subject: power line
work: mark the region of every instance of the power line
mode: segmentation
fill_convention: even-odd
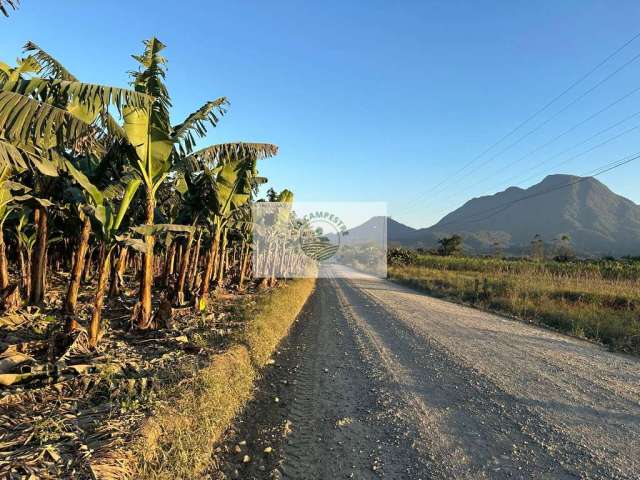
[[[592,140],[598,136],[635,117],[640,115],[640,111],[635,113],[598,132],[562,151],[552,156],[528,169],[526,171],[533,171],[552,160],[562,156],[565,153]],[[559,167],[608,144],[621,137],[639,129],[640,125],[637,125],[612,136],[601,142],[557,164],[555,168]],[[464,191],[464,187],[445,199],[445,203],[455,198],[460,193]],[[501,184],[508,183],[521,176],[523,172],[519,172],[501,183]],[[474,183],[475,186],[480,185],[493,178],[492,174]],[[523,182],[537,175],[533,174],[517,183]],[[517,162],[511,164],[502,168],[505,170]]]
[[[555,142],[561,138],[574,131],[581,126],[587,123],[606,111],[613,107],[637,92],[640,91],[640,86],[631,91],[607,105],[601,109],[554,137],[540,146],[535,148],[502,168],[504,170],[508,169],[525,159],[536,153]],[[613,125],[602,130],[588,139],[594,138],[600,134],[603,133],[635,116],[637,116],[640,112],[636,112],[636,113]],[[493,175],[491,175],[477,183],[482,183],[488,178],[493,178]]]
[[[554,187],[533,194],[527,195],[490,209],[474,213],[473,216],[463,219],[454,220],[442,223],[438,222],[435,226],[441,227],[457,223],[472,223],[488,219],[506,210],[512,206],[523,201],[553,192],[561,189],[566,188],[603,174],[632,162],[640,158],[640,152],[631,155],[617,161],[611,162],[600,167],[585,174],[580,178],[567,184]],[[491,212],[486,216],[479,218],[472,218],[476,215],[481,214]]]
[[[572,156],[556,165],[554,169],[567,164],[579,157],[605,145],[627,134],[640,129],[640,125],[636,125],[600,143],[577,155]],[[535,173],[517,182],[520,183],[524,183],[538,175],[538,173]]]
[[[422,193],[416,198],[407,202],[408,205],[423,199],[425,195],[434,192],[452,178],[465,170],[472,164],[519,130],[533,119],[546,110],[574,88],[585,80],[640,36],[640,31],[611,53],[595,66],[548,102],[541,108],[528,117],[508,133],[492,144],[458,170],[441,181],[438,184]],[[570,104],[546,122],[540,125],[535,129],[519,139],[508,147],[509,148],[528,136],[571,106],[583,98],[638,58],[640,54],[638,54],[611,74],[602,80],[576,100]],[[503,150],[499,155],[507,150]]]
[[[535,165],[526,171],[533,171],[555,159],[560,157],[566,153],[592,140],[600,135],[633,118],[640,115],[639,111],[591,135],[585,139],[573,145]],[[555,166],[556,169],[603,146],[612,142],[617,139],[634,131],[640,129],[640,124],[630,128],[610,137],[603,141],[562,161]],[[450,195],[445,200],[445,204],[458,196],[465,189],[461,189]],[[509,183],[513,180],[521,177],[522,172],[517,173],[499,184]],[[538,174],[535,173],[516,183],[522,183],[536,176]],[[488,179],[493,178],[493,174],[479,181],[475,185],[485,183]],[[414,210],[421,206],[417,204],[411,208],[404,211],[405,213]],[[438,212],[446,211],[448,208],[443,208]]]
[[[536,132],[570,108],[622,70],[640,57],[640,52],[628,61],[593,86],[547,119],[523,135],[493,156],[478,165],[472,170],[461,177],[456,180],[458,181],[467,177],[497,158],[529,136]]]

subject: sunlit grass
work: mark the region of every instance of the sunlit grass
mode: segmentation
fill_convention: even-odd
[[[602,342],[615,349],[640,353],[640,268],[637,263],[612,261],[592,262],[538,262],[484,258],[419,256],[414,265],[389,267],[389,276],[439,296],[509,314],[524,319],[541,323],[563,331]]]

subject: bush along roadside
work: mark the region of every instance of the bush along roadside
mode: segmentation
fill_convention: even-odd
[[[212,355],[204,364],[191,364],[191,371],[177,383],[158,392],[157,407],[151,416],[147,418],[132,444],[133,479],[176,479],[199,478],[208,465],[217,442],[237,414],[252,395],[254,382],[280,342],[286,335],[314,289],[315,279],[299,279],[287,282],[279,287],[257,295],[256,301],[239,304],[236,313],[244,326],[233,336],[226,351]]]

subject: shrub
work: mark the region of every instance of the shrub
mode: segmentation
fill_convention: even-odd
[[[405,248],[398,247],[389,249],[387,253],[387,263],[390,265],[411,265],[416,263],[418,256],[416,252],[412,250]]]

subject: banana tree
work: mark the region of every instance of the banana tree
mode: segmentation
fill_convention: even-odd
[[[24,170],[21,165],[11,164],[13,163],[0,162],[0,290],[5,291],[9,286],[9,275],[4,236],[4,225],[9,215],[13,210],[26,207],[28,203],[37,208],[47,208],[53,204],[47,200],[35,197],[29,193],[31,189],[15,180],[15,176]],[[14,307],[19,301],[19,291],[16,284],[14,289],[17,293],[11,295],[12,303]],[[24,209],[18,227],[22,227],[22,220],[26,217]],[[3,302],[10,298],[3,295]],[[24,274],[23,264],[20,269]]]
[[[267,194],[268,201],[274,203],[274,208],[269,212],[266,224],[269,226],[262,233],[262,238],[259,247],[261,251],[259,257],[261,261],[260,270],[262,279],[260,283],[260,287],[264,287],[276,284],[276,275],[285,271],[285,265],[291,250],[287,248],[292,231],[291,226],[291,222],[293,194],[290,190],[285,189],[279,193],[270,188]]]
[[[250,205],[248,203],[237,209],[232,218],[232,226],[240,242],[237,266],[238,276],[238,291],[244,290],[244,282],[248,272],[249,264],[251,253],[250,241],[252,232],[251,213]]]
[[[159,40],[153,38],[145,42],[145,49],[142,55],[134,56],[141,68],[132,74],[132,84],[135,91],[151,96],[155,99],[150,106],[126,105],[123,110],[124,125],[123,129],[127,140],[134,150],[134,163],[137,167],[146,194],[145,224],[149,227],[153,227],[156,192],[165,179],[170,173],[178,157],[190,153],[195,143],[195,136],[203,137],[206,133],[206,124],[217,126],[218,116],[224,114],[227,101],[224,97],[208,102],[178,125],[172,126],[170,122],[169,111],[171,104],[170,98],[164,83],[166,59],[159,54],[165,47]],[[153,283],[153,254],[155,238],[153,233],[145,235],[145,250],[140,292],[140,312],[137,322],[138,328],[148,328],[151,320],[151,291]]]
[[[13,199],[13,197],[9,183],[10,181],[11,169],[10,165],[5,164],[5,165],[0,166],[0,289],[4,289],[8,287],[9,283],[9,275],[4,236],[4,224],[6,219],[10,212],[10,204]]]
[[[14,171],[11,164],[0,164],[0,291],[4,309],[18,305],[19,301],[19,294],[18,283],[11,287],[10,284],[9,272],[4,235],[4,225],[10,213],[16,208],[20,206],[20,201],[24,201],[32,197],[26,193],[29,189],[23,185],[11,180]],[[16,192],[23,194],[16,196]]]
[[[74,117],[91,125],[91,135],[87,137],[91,142],[91,148],[86,151],[77,165],[81,171],[93,179],[102,177],[111,180],[113,172],[108,169],[121,158],[126,157],[114,147],[119,146],[112,140],[121,136],[122,132],[108,110],[108,104],[102,103],[110,99],[104,98],[96,103],[95,98],[104,95],[103,88],[95,88],[88,85],[89,90],[95,90],[93,97],[61,92],[52,93],[52,100],[59,106],[67,111]],[[79,202],[75,210],[81,224],[79,239],[73,258],[73,263],[66,297],[64,303],[64,309],[71,321],[67,328],[77,328],[74,315],[91,232],[91,221],[89,215],[84,214],[83,205],[87,203],[86,197]],[[29,52],[29,62],[36,65],[35,69],[42,77],[60,82],[62,86],[78,84],[78,79],[71,73],[54,57],[33,42],[28,42],[24,47],[25,52]],[[114,94],[133,98],[132,102],[140,102],[144,95],[113,89]],[[60,161],[47,175],[57,175],[58,170],[66,170]],[[115,104],[119,108],[120,103],[116,100]],[[18,79],[12,78],[17,83]]]
[[[28,220],[30,212],[24,207],[20,212],[17,223],[13,232],[15,236],[18,249],[19,263],[21,278],[21,283],[22,291],[25,293],[26,297],[30,297],[30,277],[31,259],[36,237],[35,231],[29,230],[29,225]]]
[[[115,189],[111,188],[107,191],[100,189],[93,184],[84,173],[77,169],[70,161],[66,161],[66,167],[69,174],[85,191],[93,203],[87,206],[87,213],[93,216],[101,226],[98,232],[101,244],[98,265],[98,281],[94,301],[94,306],[89,327],[89,340],[90,346],[95,347],[99,339],[101,318],[108,277],[109,279],[111,254],[117,243],[120,228],[126,213],[141,183],[139,178],[133,177],[123,181],[121,198],[117,202],[112,196]]]
[[[278,266],[273,262],[271,276],[269,281],[272,286],[276,283],[276,272],[285,273],[285,265],[290,253],[286,243],[290,242],[291,230],[290,223],[292,211],[291,210],[294,198],[294,193],[287,189],[283,189],[277,196],[276,201],[282,204],[278,211],[278,227],[280,235],[279,241],[280,243],[280,254],[275,257],[279,262]]]
[[[141,93],[119,88],[78,82],[62,68],[51,68],[55,61],[41,51],[18,62],[14,69],[0,62],[0,160],[16,164],[22,162],[21,168],[27,163],[34,171],[34,186],[37,191],[54,182],[42,180],[44,176],[55,177],[64,163],[65,155],[78,153],[85,150],[100,151],[96,129],[93,124],[98,115],[108,118],[108,105],[114,104],[120,111],[122,104],[143,106],[149,103],[151,98]],[[37,230],[37,239],[31,274],[31,303],[39,303],[43,300],[48,227],[46,206],[38,206],[34,213]],[[49,75],[49,79],[34,75],[39,73]]]
[[[197,259],[198,253],[193,251],[199,249],[201,233],[198,236],[198,241],[195,246],[195,250],[193,244],[201,217],[201,208],[203,202],[207,197],[207,191],[202,189],[203,185],[206,189],[206,183],[202,182],[191,182],[191,176],[187,175],[184,179],[184,185],[181,189],[179,186],[176,190],[180,195],[181,203],[181,208],[179,212],[178,219],[184,223],[191,223],[193,228],[187,235],[184,245],[184,250],[179,260],[178,276],[170,299],[179,306],[185,304],[185,288],[189,274],[190,265],[195,263],[197,267]]]
[[[226,225],[232,213],[238,208],[250,201],[257,176],[257,161],[277,154],[277,146],[270,144],[239,142],[235,143],[215,145],[196,152],[190,156],[192,161],[203,167],[203,175],[211,185],[214,194],[211,202],[207,205],[209,218],[212,228],[212,240],[205,270],[198,297],[197,307],[201,312],[206,309],[210,283],[216,273],[218,273],[217,280],[222,281],[220,274],[222,262],[220,252],[220,242],[225,243]]]

